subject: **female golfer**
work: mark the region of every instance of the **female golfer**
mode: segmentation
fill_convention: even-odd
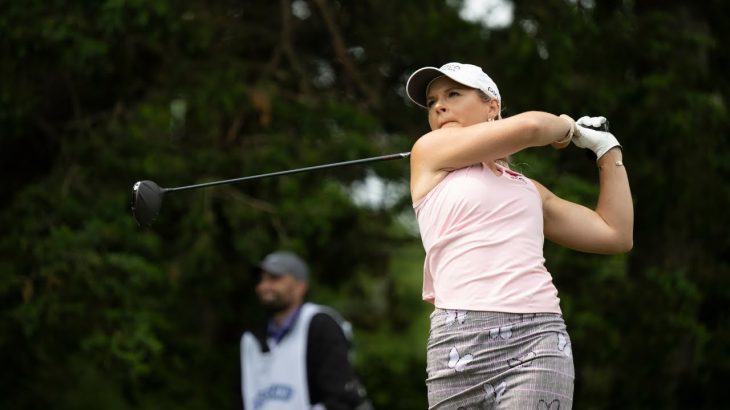
[[[410,190],[426,255],[424,265],[423,299],[434,304],[427,353],[427,384],[429,409],[569,409],[572,405],[574,371],[570,341],[562,316],[557,291],[543,259],[544,237],[564,246],[584,252],[609,254],[630,251],[633,241],[633,206],[620,146],[613,134],[602,131],[605,117],[584,117],[575,122],[566,115],[558,116],[543,112],[525,112],[502,120],[500,113],[502,101],[497,86],[481,68],[470,64],[450,63],[439,68],[427,67],[417,70],[407,81],[407,95],[417,104],[427,109],[430,131],[412,146]],[[600,192],[595,210],[561,199],[539,183],[510,169],[504,158],[525,148],[549,145],[563,149],[571,140],[579,147],[590,149],[597,155]]]

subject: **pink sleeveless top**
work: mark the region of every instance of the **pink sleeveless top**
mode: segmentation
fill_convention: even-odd
[[[561,313],[557,291],[544,264],[543,249],[544,242],[542,204],[540,196],[532,181],[520,174],[502,167],[502,175],[496,176],[486,165],[478,164],[451,172],[423,198],[413,204],[426,254],[424,265],[423,299],[439,308],[520,313]]]

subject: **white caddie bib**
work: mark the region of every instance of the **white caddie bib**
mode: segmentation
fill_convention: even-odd
[[[290,331],[279,344],[270,347],[270,351],[264,354],[257,339],[249,332],[245,332],[241,339],[241,361],[243,402],[246,410],[299,410],[311,408],[310,402],[306,363],[308,331],[311,320],[314,315],[325,310],[320,305],[305,303],[302,307],[298,318]]]

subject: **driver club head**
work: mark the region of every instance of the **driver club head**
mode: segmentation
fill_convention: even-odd
[[[134,217],[140,227],[149,227],[158,216],[165,190],[152,181],[145,180],[136,182],[133,187],[133,191],[131,203],[131,209]]]

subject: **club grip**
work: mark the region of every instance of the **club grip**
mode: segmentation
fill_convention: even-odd
[[[606,121],[598,127],[580,125],[583,127],[598,131],[605,132],[610,132],[609,129],[609,122],[607,118]],[[593,162],[597,161],[597,157],[595,153],[591,150],[587,149],[588,150],[584,150],[586,157]]]

